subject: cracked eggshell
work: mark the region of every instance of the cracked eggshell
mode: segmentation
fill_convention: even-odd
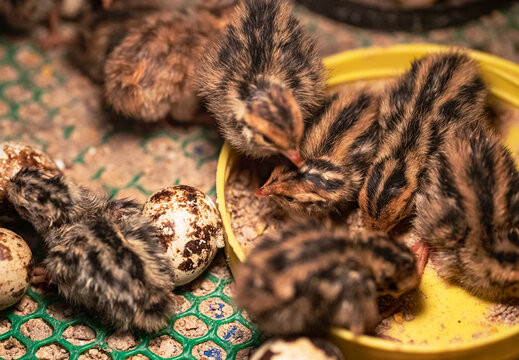
[[[7,200],[6,186],[10,178],[23,168],[37,168],[57,174],[61,174],[60,169],[48,155],[27,145],[11,142],[0,143],[0,209],[10,209],[0,214],[0,218],[4,218],[6,222],[18,217],[16,212],[12,209]]]
[[[23,296],[29,286],[32,268],[32,254],[29,247],[22,238],[13,232],[0,227],[0,311],[18,302]]]
[[[276,339],[269,341],[264,344],[252,355],[251,360],[260,360],[264,359],[279,360],[290,360],[294,359],[305,360],[345,360],[338,348],[327,340],[316,338],[299,337],[301,338],[283,339]]]
[[[144,207],[143,213],[151,219],[156,227],[161,245],[172,262],[176,285],[184,285],[198,277],[210,264],[218,249],[224,246],[224,233],[221,218],[218,210],[211,198],[194,187],[181,185],[165,188],[155,193],[149,198]]]

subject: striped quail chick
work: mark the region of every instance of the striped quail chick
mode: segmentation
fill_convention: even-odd
[[[446,140],[428,170],[425,190],[416,195],[416,217],[414,221],[414,231],[425,245],[430,248],[440,275],[466,289],[477,296],[492,300],[502,300],[519,297],[519,175],[509,151],[501,144],[497,136],[485,128],[466,128]]]
[[[255,193],[259,196],[270,196],[284,207],[295,212],[321,216],[342,211],[351,207],[356,201],[368,169],[376,155],[381,135],[377,117],[380,100],[378,95],[366,88],[361,87],[351,90],[340,90],[329,97],[321,110],[321,114],[315,118],[313,123],[307,127],[301,147],[302,163],[299,169],[283,165],[276,167],[267,182]]]
[[[93,80],[99,83],[103,83],[105,76],[104,69],[107,58],[112,52],[121,42],[131,28],[135,27],[142,18],[150,14],[155,13],[161,8],[157,6],[155,1],[148,2],[132,0],[133,1],[115,1],[108,9],[93,11],[88,13],[82,18],[78,27],[78,31],[77,38],[73,47],[71,54],[78,66]]]
[[[359,195],[359,204],[364,214],[364,219],[367,226],[377,230],[389,231],[400,221],[412,213],[415,195],[422,190],[424,175],[430,166],[431,159],[445,140],[447,135],[473,123],[481,123],[484,118],[487,90],[480,76],[477,64],[463,53],[450,52],[428,55],[414,62],[409,70],[395,82],[389,86],[381,101],[379,119],[383,134],[381,146],[376,158],[370,168]]]
[[[131,201],[114,201],[97,195],[62,178],[36,170],[23,169],[12,178],[7,188],[9,200],[24,219],[29,220],[43,237],[48,248],[48,255],[44,262],[49,280],[57,285],[59,292],[72,303],[83,306],[101,322],[122,330],[137,329],[149,332],[158,330],[166,325],[174,310],[174,304],[170,293],[173,289],[173,279],[168,258],[162,253],[155,235],[155,229],[141,214],[141,207]]]
[[[242,265],[236,277],[236,301],[265,332],[278,335],[296,334],[326,331],[331,326],[345,327],[357,334],[371,331],[379,320],[377,296],[387,294],[397,297],[417,286],[419,282],[414,255],[407,247],[383,233],[355,231],[312,222],[289,225],[276,236],[261,239]]]
[[[221,3],[205,4],[180,11],[158,12],[144,16],[140,21],[134,22],[120,42],[108,56],[104,68],[106,101],[117,112],[123,115],[150,122],[161,120],[169,115],[177,121],[190,121],[200,109],[200,101],[194,84],[195,74],[199,66],[199,60],[212,39],[222,32],[237,0],[228,0]]]
[[[244,0],[238,6],[226,31],[208,51],[202,64],[199,80],[200,93],[205,99],[209,110],[215,115],[224,137],[236,150],[253,158],[263,158],[278,154],[282,154],[297,165],[301,162],[298,149],[303,133],[305,120],[310,120],[321,105],[324,98],[324,69],[314,40],[299,23],[286,0]]]

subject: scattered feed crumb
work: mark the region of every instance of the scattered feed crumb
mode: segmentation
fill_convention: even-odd
[[[79,360],[111,360],[111,358],[107,353],[102,350],[98,348],[93,348],[83,353],[79,356]]]
[[[231,278],[231,274],[223,252],[224,251],[219,251],[215,257],[215,258],[209,268],[209,272],[213,275],[221,279],[227,279]]]
[[[227,358],[227,355],[224,349],[223,349],[212,341],[208,341],[198,344],[193,347],[192,354],[196,359],[201,360],[222,360]]]
[[[225,286],[223,290],[223,293],[228,296],[228,297],[233,298],[234,294],[234,282],[233,282],[226,285]]]
[[[189,316],[183,317],[179,319],[175,322],[174,327],[175,331],[188,338],[198,338],[205,335],[208,331],[207,325],[201,320],[195,316],[191,315]]]
[[[168,335],[163,335],[153,339],[149,341],[148,348],[150,351],[159,356],[168,358],[171,357],[175,357],[181,354],[183,349],[181,344],[175,339]]]
[[[15,338],[10,337],[1,341],[0,342],[0,358],[4,360],[9,360],[18,359],[22,357],[26,353],[26,349],[25,345]]]
[[[127,351],[135,348],[138,344],[138,340],[131,333],[127,332],[116,332],[107,337],[106,341],[108,345],[112,348],[116,350],[123,351]]]
[[[31,319],[21,325],[20,330],[23,335],[35,341],[44,339],[50,337],[53,333],[53,327],[44,320],[40,318],[34,318],[36,319]]]
[[[257,186],[250,181],[251,171],[241,171],[230,179],[226,187],[226,206],[231,218],[231,225],[235,238],[247,254],[252,249],[256,240],[261,236],[268,235],[274,233],[286,223],[288,216],[284,210],[276,203],[271,199],[267,197],[258,197],[253,194],[257,190]]]
[[[126,360],[150,360],[149,358],[142,354],[138,354],[130,356],[126,358],[124,359]]]
[[[56,343],[51,344],[40,347],[36,353],[36,358],[40,360],[69,360],[69,354],[67,350],[61,345]]]
[[[515,301],[505,304],[495,304],[491,306],[485,315],[486,319],[491,323],[500,323],[509,326],[514,326],[519,324],[519,301]]]
[[[0,335],[5,333],[9,331],[11,328],[11,322],[6,318],[0,318]]]
[[[220,326],[217,331],[217,334],[221,339],[234,345],[243,344],[251,339],[252,335],[249,329],[237,321],[232,321],[234,322],[227,323]]]
[[[211,298],[202,302],[199,306],[199,311],[206,316],[214,320],[221,320],[227,318],[233,314],[233,310],[232,306],[226,303],[222,300],[218,298]]]
[[[243,349],[237,352],[235,360],[248,360],[250,357],[254,349],[253,347],[249,347],[245,349]]]
[[[173,294],[171,295],[174,301],[175,305],[175,313],[180,314],[178,313],[182,313],[186,311],[191,307],[191,303],[182,295]]]
[[[89,327],[83,324],[78,324],[67,327],[63,333],[63,338],[74,345],[84,345],[90,343],[94,341],[96,337],[95,331]]]
[[[16,315],[20,316],[24,316],[30,314],[31,314],[36,311],[38,307],[38,303],[29,296],[28,295],[24,295],[24,296],[15,306],[13,313]]]
[[[76,315],[76,311],[71,305],[67,303],[62,301],[58,301],[49,305],[47,308],[47,313],[54,318],[60,321],[65,321],[70,320]]]
[[[199,277],[192,282],[190,283],[186,286],[186,290],[196,296],[202,296],[207,295],[213,292],[216,288],[216,284],[212,282],[209,278],[203,277]]]

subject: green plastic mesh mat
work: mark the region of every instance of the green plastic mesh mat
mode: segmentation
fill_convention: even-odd
[[[127,334],[112,334],[91,320],[87,314],[79,313],[68,314],[59,311],[66,306],[58,295],[54,294],[43,296],[30,288],[22,302],[21,310],[31,312],[24,316],[19,315],[20,309],[10,312],[4,312],[3,316],[7,319],[0,323],[0,329],[11,328],[0,336],[0,343],[7,347],[12,346],[17,340],[25,345],[26,353],[20,359],[44,358],[49,359],[77,359],[83,352],[86,359],[145,359],[144,355],[150,359],[170,358],[175,359],[246,359],[251,347],[258,344],[258,334],[240,312],[233,309],[228,293],[231,280],[228,273],[220,271],[216,274],[210,272],[204,275],[201,281],[204,285],[192,292],[187,289],[180,289],[176,293],[183,305],[181,307],[182,312],[174,316],[169,326],[157,333],[138,337]]]

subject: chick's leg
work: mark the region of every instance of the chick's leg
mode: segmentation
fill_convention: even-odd
[[[60,14],[59,9],[56,5],[50,13],[48,21],[49,21],[48,26],[49,28],[47,36],[41,41],[41,46],[45,49],[49,49],[57,47],[63,43],[63,38],[59,32]]]
[[[46,274],[45,267],[41,266],[36,266],[33,270],[31,281],[32,284],[36,284],[36,285],[49,282]]]
[[[419,241],[411,247],[411,249],[416,256],[417,258],[417,265],[418,273],[420,277],[422,276],[425,268],[428,261],[430,250],[428,246],[423,242]]]

